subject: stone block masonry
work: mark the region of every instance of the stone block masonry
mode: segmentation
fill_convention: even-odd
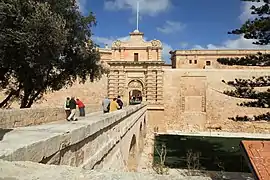
[[[135,138],[135,149],[138,149],[138,144],[140,136],[140,132],[146,123],[146,105],[140,104],[142,105],[129,106],[121,110],[112,113],[104,114],[100,114],[94,113],[76,122],[63,122],[26,127],[19,127],[3,135],[2,140],[0,140],[0,159],[11,161],[28,161],[37,162],[45,164],[66,165],[80,167],[84,167],[85,169],[102,168],[114,169],[115,168],[123,169],[127,163],[129,158],[131,139]]]
[[[13,128],[20,127],[37,125],[44,124],[55,121],[65,120],[66,115],[63,107],[59,107],[51,108],[46,107],[44,108],[40,108],[20,109],[0,110],[0,128],[6,129],[9,128]],[[102,109],[101,105],[97,104],[86,104],[86,110],[85,108],[86,113],[90,113],[95,112],[103,110]],[[79,115],[79,110],[77,110],[77,115]]]
[[[249,99],[237,98],[222,94],[226,90],[232,90],[233,88],[221,82],[222,80],[229,81],[233,81],[239,78],[244,79],[248,79],[253,77],[268,76],[270,75],[270,70],[268,69],[245,70],[235,69],[175,69],[171,70],[167,69],[164,72],[164,118],[166,120],[163,124],[164,129],[169,130],[175,130],[189,132],[207,131],[213,127],[220,127],[220,131],[231,132],[264,133],[270,133],[270,124],[264,121],[258,122],[235,122],[228,119],[229,117],[242,116],[249,116],[258,115],[269,112],[269,108],[242,107],[236,104],[246,101],[250,101]],[[270,87],[263,87],[264,91]]]

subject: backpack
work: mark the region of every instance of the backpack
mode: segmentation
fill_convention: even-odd
[[[66,103],[66,108],[69,108],[70,106],[69,102],[71,101],[67,100]]]
[[[120,110],[122,108],[123,104],[123,102],[119,99],[117,99],[117,102],[120,107]]]

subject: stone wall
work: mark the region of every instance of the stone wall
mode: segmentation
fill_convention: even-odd
[[[177,50],[173,52],[172,53],[172,58],[171,56],[173,68],[182,69],[197,69],[210,68],[225,69],[229,68],[238,69],[261,69],[262,67],[246,66],[224,66],[217,62],[218,57],[219,58],[227,58],[244,57],[248,55],[253,55],[258,53],[259,52],[264,53],[262,54],[270,53],[270,51],[266,49],[260,49],[254,50],[249,49],[245,49],[241,50]],[[264,67],[262,68],[268,68],[269,70],[269,67]],[[208,60],[208,65],[207,63]]]
[[[44,124],[55,121],[65,120],[66,116],[65,112],[63,107],[58,107],[52,108],[46,107],[44,108],[40,108],[20,109],[16,109],[0,110],[0,128],[4,128],[5,129],[9,128],[13,128],[25,126],[31,126],[35,125]],[[86,114],[88,113],[100,111],[102,110],[101,105],[97,104],[86,104],[86,109],[85,107]],[[79,110],[77,108],[77,115],[79,114]]]
[[[43,98],[35,103],[34,103],[32,107],[52,107],[63,106],[66,99],[66,97],[75,96],[77,99],[77,97],[82,100],[85,104],[100,104],[101,106],[101,102],[107,94],[107,75],[105,75],[99,80],[97,80],[93,82],[88,81],[84,84],[80,84],[78,81],[74,83],[72,87],[62,88],[61,90],[54,92],[49,92],[45,94],[44,94]],[[18,102],[14,102],[11,106],[11,108],[19,108]],[[0,91],[0,101],[2,101],[5,97],[5,96],[2,91],[1,93]]]
[[[164,70],[164,119],[166,120],[164,124],[166,130],[193,131],[207,131],[215,127],[221,127],[222,131],[245,132],[270,132],[270,124],[265,122],[235,122],[227,118],[231,117],[240,116],[248,115],[246,116],[258,115],[264,113],[269,112],[269,109],[265,109],[248,107],[243,107],[237,106],[237,104],[247,100],[246,99],[236,98],[225,95],[222,91],[231,89],[233,88],[221,82],[223,80],[228,81],[233,80],[236,78],[250,78],[253,76],[257,77],[265,75],[270,75],[270,70],[237,70],[229,69],[223,70],[207,69],[203,70],[197,69],[173,69],[173,70]]]
[[[45,164],[64,165],[84,167],[84,169],[100,168],[109,169],[121,169],[123,170],[128,161],[130,153],[130,148],[131,140],[134,136],[136,140],[135,147],[136,151],[138,149],[139,145],[140,133],[144,128],[146,121],[146,105],[139,105],[129,106],[121,110],[112,113],[104,114],[93,114],[80,119],[76,122],[64,122],[17,128],[5,133],[1,132],[2,137],[0,139],[0,159],[11,161],[26,161],[39,162]]]

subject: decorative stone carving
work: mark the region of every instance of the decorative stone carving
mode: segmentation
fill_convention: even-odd
[[[151,42],[152,46],[155,47],[161,47],[161,42],[158,40],[154,40],[152,41]]]
[[[129,88],[135,88],[142,89],[142,85],[141,82],[137,81],[133,80],[135,81],[131,81],[129,84]]]
[[[121,46],[121,42],[122,41],[118,40],[114,42],[114,46],[116,47],[120,47]]]

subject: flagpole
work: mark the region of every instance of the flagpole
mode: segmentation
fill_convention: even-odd
[[[137,1],[137,29],[139,32],[139,1]]]

